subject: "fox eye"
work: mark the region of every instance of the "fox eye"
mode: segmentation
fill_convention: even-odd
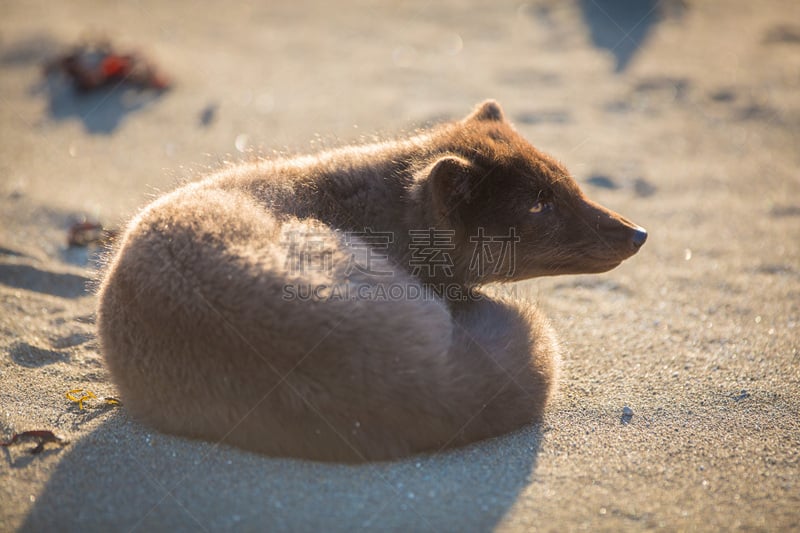
[[[535,214],[544,212],[550,210],[552,206],[551,202],[546,201],[542,200],[537,200],[534,204],[528,211]]]

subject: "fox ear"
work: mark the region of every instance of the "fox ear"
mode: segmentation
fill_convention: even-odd
[[[465,122],[474,121],[494,121],[499,122],[504,120],[504,114],[502,109],[498,103],[494,100],[487,100],[477,106],[473,111],[465,120]]]
[[[455,156],[443,156],[429,167],[428,178],[435,207],[441,216],[447,217],[452,215],[455,208],[462,202],[469,203],[471,193],[469,176],[472,165],[468,160]]]

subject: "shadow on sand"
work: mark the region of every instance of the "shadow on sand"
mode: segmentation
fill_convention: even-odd
[[[64,298],[78,298],[90,294],[89,287],[90,279],[84,276],[68,273],[60,273],[41,270],[31,265],[19,264],[0,264],[0,284],[16,288],[34,291]]]
[[[87,132],[91,134],[112,134],[122,122],[127,114],[143,109],[161,97],[164,93],[156,90],[144,90],[131,87],[122,82],[114,86],[103,87],[89,92],[82,92],[73,88],[63,76],[51,75],[42,83],[31,89],[34,94],[44,93],[48,99],[48,115],[54,120],[59,121],[74,118],[81,120]]]
[[[401,531],[492,531],[515,502],[520,491],[531,481],[541,440],[539,430],[531,426],[507,436],[444,454],[413,457],[402,461],[352,466],[270,458],[223,447],[147,432],[120,410],[110,414],[98,428],[63,450],[61,460],[27,518],[21,531],[71,530],[76,531],[147,530],[209,530],[330,531],[376,530]]]
[[[580,0],[580,6],[585,20],[590,29],[591,40],[596,47],[606,49],[615,56],[615,72],[624,71],[637,50],[642,46],[651,31],[664,17],[667,10],[679,13],[683,6],[680,1],[667,2],[656,0]]]

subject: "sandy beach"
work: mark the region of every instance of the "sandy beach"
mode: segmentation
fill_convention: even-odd
[[[182,2],[105,3],[80,0],[62,3],[2,1],[0,23],[0,439],[28,430],[50,430],[70,440],[32,455],[30,443],[0,448],[0,531],[479,531],[800,530],[800,2],[647,1],[395,2],[382,4],[357,1],[223,4]],[[121,407],[102,401],[117,395],[95,337],[93,283],[102,267],[100,248],[67,246],[68,228],[84,218],[118,228],[148,200],[221,166],[276,152],[301,153],[393,135],[460,117],[485,98],[495,98],[524,137],[565,164],[590,197],[649,229],[649,240],[639,254],[603,275],[540,278],[498,289],[535,302],[550,318],[563,343],[560,386],[543,423],[459,450],[384,463],[349,466],[265,457],[220,445],[163,435],[139,424]],[[148,57],[172,81],[162,94],[121,84],[78,95],[63,78],[43,75],[43,65],[85,38],[99,36]],[[93,392],[83,409],[64,395],[77,388]]]

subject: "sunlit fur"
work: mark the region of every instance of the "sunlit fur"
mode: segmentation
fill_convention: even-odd
[[[513,130],[496,103],[488,100],[463,121],[446,124],[412,138],[294,158],[263,161],[229,168],[164,196],[147,206],[129,223],[100,286],[98,327],[103,353],[126,406],[137,419],[165,432],[226,443],[266,454],[348,462],[390,459],[418,452],[438,450],[501,434],[541,418],[556,379],[558,348],[548,322],[529,303],[485,297],[456,302],[435,288],[439,282],[467,290],[491,281],[512,281],[536,276],[608,270],[636,251],[630,237],[638,227],[587,200],[561,165],[535,149]],[[414,272],[409,251],[409,230],[431,228],[450,232],[454,248],[447,250],[454,264],[451,274]],[[430,292],[428,298],[379,299],[286,298],[286,286],[374,288],[391,283]],[[489,235],[506,235],[512,228],[519,237],[514,262],[480,272],[469,268],[474,245],[469,240],[480,227]],[[370,262],[371,270],[394,271],[388,280],[351,269],[354,252],[364,254],[368,243],[354,251],[346,233],[366,229],[394,234],[394,241]],[[287,270],[287,243],[294,235],[312,232],[316,250],[330,260],[325,269]],[[549,208],[530,213],[538,200],[546,201]]]

